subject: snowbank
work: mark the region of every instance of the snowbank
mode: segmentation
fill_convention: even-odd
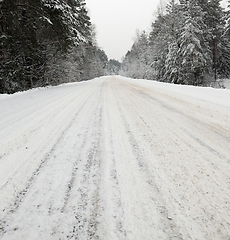
[[[230,90],[228,89],[217,89],[209,87],[203,87],[191,86],[183,85],[171,84],[162,82],[147,80],[139,79],[133,80],[135,79],[122,78],[127,81],[139,83],[149,88],[156,88],[160,90],[168,91],[175,94],[179,94],[185,96],[183,97],[187,97],[201,100],[209,102],[215,104],[227,107],[230,107]],[[230,83],[230,81],[227,82]]]

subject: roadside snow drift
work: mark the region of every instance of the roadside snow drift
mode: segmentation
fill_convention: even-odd
[[[75,239],[127,240],[178,239],[230,239],[230,90],[221,90],[188,86],[179,86],[144,80],[133,80],[116,76],[95,79],[87,82],[69,84],[56,87],[29,91],[12,95],[0,95],[0,239],[8,240]]]

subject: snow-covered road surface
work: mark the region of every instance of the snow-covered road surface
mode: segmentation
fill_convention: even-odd
[[[179,86],[141,80],[132,80],[114,76],[101,78],[86,82],[70,84],[7,96],[2,94],[0,102],[0,239],[9,240],[31,240],[98,239],[102,240],[125,239],[130,240],[187,239],[230,240],[230,90],[224,90]]]

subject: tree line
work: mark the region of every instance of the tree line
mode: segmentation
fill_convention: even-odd
[[[136,78],[155,79],[161,81],[180,84],[199,85],[209,85],[220,78],[228,78],[230,74],[230,12],[222,8],[219,0],[170,0],[165,9],[159,9],[156,19],[152,24],[150,33],[143,32],[139,34],[130,51],[127,52],[122,62],[122,69],[121,74],[129,77]]]
[[[0,0],[0,93],[12,93],[36,87],[51,85],[56,85],[64,82],[85,80],[104,75],[108,59],[104,51],[98,48],[95,39],[95,32],[87,12],[86,5],[84,0]]]

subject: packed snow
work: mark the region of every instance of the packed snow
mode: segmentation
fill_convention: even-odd
[[[202,239],[213,240],[230,238],[230,120],[230,90],[183,86],[144,80],[134,80],[117,76],[108,76],[85,82],[67,84],[55,87],[36,89],[12,95],[0,95],[0,239],[7,240],[24,239],[50,239],[103,239],[149,240],[156,239]]]

